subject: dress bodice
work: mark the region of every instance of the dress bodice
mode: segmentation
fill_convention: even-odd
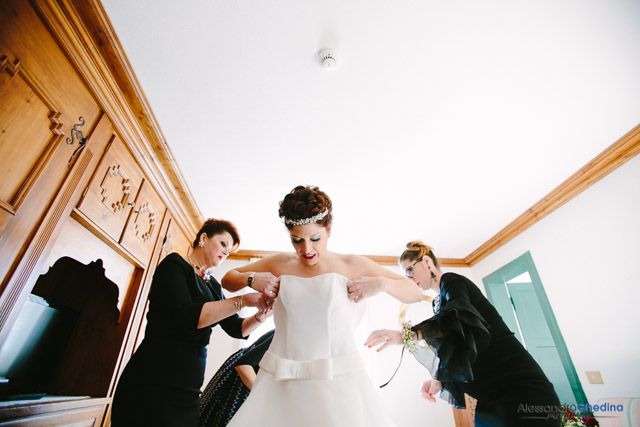
[[[276,329],[275,335],[269,351],[283,358],[295,360],[311,360],[337,357],[356,352],[357,348],[354,339],[355,330],[364,313],[365,306],[351,301],[348,297],[347,286],[349,278],[336,273],[329,273],[307,278],[287,275],[281,276],[279,295],[274,306],[274,321]]]
[[[366,310],[365,304],[356,304],[348,298],[347,286],[350,279],[335,272],[307,278],[287,275],[280,276],[280,290],[274,306],[275,335],[269,349],[262,358],[256,380],[249,396],[227,427],[239,427],[257,425],[285,427],[298,427],[302,425],[309,427],[389,427],[393,424],[384,410],[384,406],[366,371],[355,340],[355,331]]]

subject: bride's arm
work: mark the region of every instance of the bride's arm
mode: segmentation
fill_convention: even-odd
[[[348,288],[350,298],[356,302],[382,292],[384,292],[405,303],[409,303],[421,301],[422,297],[422,292],[418,286],[411,280],[388,270],[371,260],[365,257],[353,255],[349,260],[350,263],[354,263],[356,268],[360,273],[361,276],[349,283]]]
[[[264,294],[266,297],[273,298],[278,295],[279,285],[279,278],[272,274],[274,267],[280,258],[280,254],[276,254],[257,261],[228,271],[224,276],[221,281],[222,286],[231,292],[235,292],[249,285],[251,279],[251,287],[255,290]]]

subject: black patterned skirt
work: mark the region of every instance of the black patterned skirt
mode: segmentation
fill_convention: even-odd
[[[231,355],[223,364],[209,382],[201,395],[200,404],[200,421],[199,425],[202,427],[222,427],[227,425],[236,412],[244,402],[249,393],[249,389],[245,386],[235,368],[237,360],[247,351],[252,347],[248,347],[239,350]]]

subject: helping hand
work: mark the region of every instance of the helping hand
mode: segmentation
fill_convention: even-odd
[[[280,283],[280,278],[268,272],[259,272],[255,274],[254,281],[252,285],[253,289],[264,294],[265,298],[273,300],[278,296],[279,289]]]
[[[257,314],[256,312],[256,319],[260,322],[264,322],[267,318],[272,316],[273,314],[273,307],[272,305],[267,307],[265,311],[260,310]]]
[[[442,384],[439,380],[431,379],[426,381],[422,384],[421,393],[422,397],[431,402],[435,403],[436,401],[435,395],[441,391],[442,387]]]
[[[370,348],[373,346],[380,346],[376,351],[380,351],[392,345],[403,345],[402,332],[395,330],[382,329],[373,331],[366,340],[365,345]]]
[[[265,303],[263,295],[261,293],[253,292],[249,292],[242,295],[243,306],[248,307],[257,307],[262,313],[268,309],[268,305]]]

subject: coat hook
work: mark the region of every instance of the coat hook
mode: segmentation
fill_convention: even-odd
[[[84,117],[80,116],[79,119],[79,123],[73,125],[71,132],[71,137],[66,139],[67,145],[72,146],[76,138],[78,142],[78,147],[74,151],[68,163],[71,163],[78,154],[85,146],[88,140],[88,137],[84,137],[82,132],[80,129],[85,123]]]
[[[87,138],[83,136],[82,131],[78,128],[81,128],[85,123],[84,119],[81,115],[79,118],[79,123],[73,125],[71,132],[71,138],[67,138],[66,141],[69,146],[73,145],[74,142],[77,138],[80,145],[84,145]]]

